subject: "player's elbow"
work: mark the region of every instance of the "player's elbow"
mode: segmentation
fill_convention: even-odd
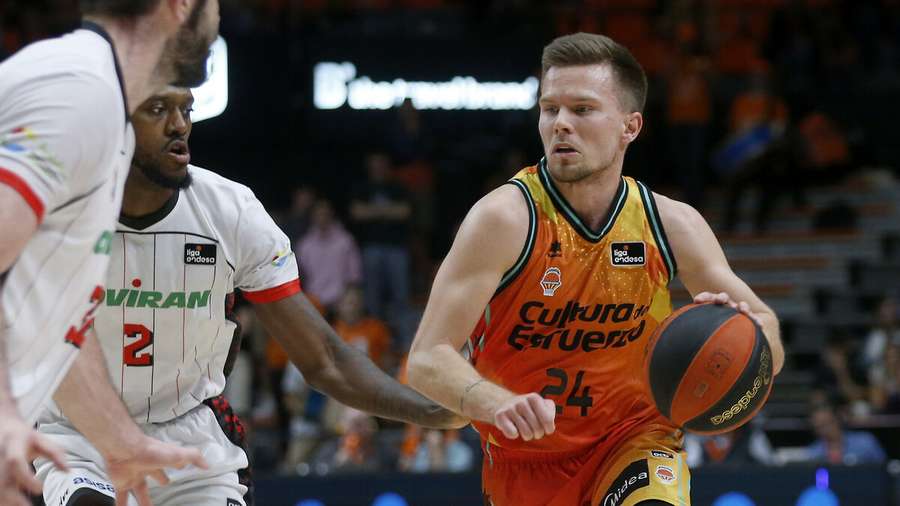
[[[325,394],[336,398],[341,396],[341,387],[345,382],[340,370],[336,366],[333,362],[325,362],[300,369],[304,379],[309,386],[314,389]]]

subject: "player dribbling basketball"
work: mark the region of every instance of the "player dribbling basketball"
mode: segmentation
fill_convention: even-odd
[[[690,504],[689,475],[685,465],[680,431],[663,418],[645,395],[641,367],[646,340],[671,311],[668,283],[677,274],[696,300],[731,305],[759,321],[772,348],[774,371],[779,371],[784,358],[775,314],[732,272],[712,231],[696,209],[654,193],[641,183],[621,175],[625,150],[641,131],[647,83],[643,70],[626,48],[602,35],[578,34],[557,38],[543,50],[539,128],[546,155],[537,165],[523,169],[506,184],[487,195],[471,209],[439,271],[409,358],[409,383],[442,405],[472,419],[482,438],[484,503],[499,506],[547,505],[640,506]]]

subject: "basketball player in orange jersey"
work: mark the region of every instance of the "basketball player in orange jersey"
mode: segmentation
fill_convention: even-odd
[[[709,226],[695,208],[651,192],[642,183],[621,175],[625,151],[641,131],[647,86],[646,75],[627,49],[605,36],[579,33],[555,39],[543,52],[539,128],[546,156],[479,201],[468,213],[438,273],[409,358],[409,381],[414,387],[441,404],[471,419],[481,436],[484,454],[483,485],[485,503],[497,506],[617,506],[690,505],[690,489],[681,432],[662,417],[645,394],[641,372],[642,355],[649,336],[672,310],[668,285],[676,273],[697,301],[731,305],[760,323],[772,349],[774,372],[780,371],[784,355],[775,314],[734,274]]]

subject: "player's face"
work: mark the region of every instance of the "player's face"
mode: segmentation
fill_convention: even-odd
[[[173,38],[169,39],[162,58],[162,64],[171,73],[173,86],[192,87],[198,86],[206,80],[207,74],[207,67],[206,63],[211,45],[218,35],[219,19],[219,7],[218,0],[196,0],[193,11],[188,19]]]
[[[136,139],[136,144],[133,164],[152,182],[160,186],[174,189],[187,187],[190,182],[187,166],[190,160],[188,141],[192,126],[190,113],[193,102],[193,97],[189,89],[169,86],[143,103],[132,116]]]
[[[563,67],[551,67],[544,75],[541,88],[539,130],[551,175],[559,182],[576,182],[610,166],[623,156],[625,147],[638,134],[634,130],[636,120],[640,129],[640,113],[626,111],[620,100],[620,85],[611,67],[606,64]]]

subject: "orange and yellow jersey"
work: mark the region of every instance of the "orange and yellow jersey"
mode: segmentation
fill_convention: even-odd
[[[537,441],[509,440],[492,424],[474,423],[490,456],[491,447],[500,447],[507,451],[572,452],[600,444],[611,444],[649,424],[669,425],[648,399],[642,381],[642,360],[647,339],[672,310],[668,285],[677,269],[651,193],[644,184],[623,176],[602,228],[592,231],[582,222],[556,188],[543,161],[539,165],[523,169],[509,181],[521,191],[528,205],[530,222],[526,244],[515,265],[506,273],[465,347],[475,367],[484,377],[517,393],[537,392],[556,403],[556,432]]]

